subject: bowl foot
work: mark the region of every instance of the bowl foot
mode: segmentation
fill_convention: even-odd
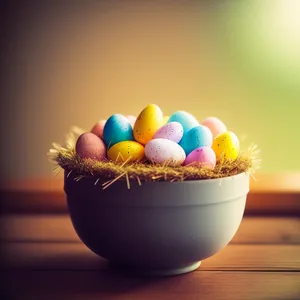
[[[199,261],[183,267],[171,269],[167,269],[149,270],[147,273],[151,276],[170,276],[183,274],[191,272],[197,270],[201,263],[201,261]]]
[[[178,268],[171,269],[173,268],[167,269],[144,269],[126,266],[127,267],[117,264],[111,263],[111,266],[120,270],[123,271],[140,275],[149,276],[163,277],[164,276],[172,276],[179,275],[191,272],[197,270],[201,263],[201,261],[200,261]]]

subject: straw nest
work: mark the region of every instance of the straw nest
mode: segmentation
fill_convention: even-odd
[[[146,161],[142,162],[118,161],[120,162],[102,161],[98,161],[90,159],[83,159],[79,157],[75,151],[75,146],[78,136],[85,131],[77,127],[72,127],[70,132],[67,136],[65,147],[53,142],[53,148],[48,151],[49,160],[55,165],[54,169],[64,169],[68,177],[74,171],[76,175],[75,180],[79,180],[85,177],[91,177],[95,179],[95,184],[101,182],[104,189],[108,187],[118,180],[125,180],[129,189],[131,181],[137,181],[140,186],[143,182],[156,181],[165,181],[172,182],[176,181],[197,180],[213,179],[233,176],[247,171],[252,177],[254,173],[259,167],[261,161],[258,157],[259,150],[256,145],[251,145],[246,151],[242,151],[239,157],[234,161],[223,159],[218,159],[215,169],[209,169],[204,167],[192,165],[173,167],[167,164],[163,165],[156,165]]]

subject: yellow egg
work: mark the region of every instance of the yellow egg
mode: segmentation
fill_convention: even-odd
[[[134,141],[123,141],[113,145],[108,151],[107,154],[108,158],[113,161],[117,161],[121,162],[123,161],[127,161],[127,160],[132,162],[141,160],[144,156],[144,146]]]
[[[167,124],[168,120],[169,120],[170,116],[164,116],[163,119],[163,125]]]
[[[227,131],[216,136],[213,141],[212,149],[213,149],[215,153],[217,158],[223,157],[227,159],[236,160],[239,154],[239,141],[237,137],[233,132]]]
[[[149,104],[151,105],[146,106],[142,112],[139,115],[134,125],[133,132],[135,140],[140,143],[144,145],[152,139],[155,133],[163,124],[163,114],[161,110],[158,106],[154,104]]]

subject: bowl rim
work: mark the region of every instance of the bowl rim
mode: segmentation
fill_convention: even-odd
[[[102,203],[106,205],[120,206],[159,207],[167,206],[171,207],[180,206],[192,206],[207,205],[231,201],[241,198],[246,197],[250,189],[250,177],[248,173],[244,172],[233,176],[216,179],[183,181],[179,182],[157,181],[142,183],[141,187],[136,181],[129,190],[125,181],[117,181],[111,186],[103,190],[101,184],[94,186],[94,179],[76,181],[72,178],[65,176],[65,180],[64,189],[69,202],[80,201],[85,198],[97,202],[100,198]]]

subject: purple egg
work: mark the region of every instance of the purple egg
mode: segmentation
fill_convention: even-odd
[[[157,130],[153,137],[153,139],[161,138],[170,140],[176,142],[174,143],[179,143],[182,138],[183,134],[183,126],[178,122],[171,122],[166,124]]]
[[[88,132],[87,132],[80,135],[77,140],[75,150],[76,148],[76,153],[82,158],[89,158],[98,160],[102,160],[105,158],[106,154],[106,148],[104,142],[96,135],[92,133]]]
[[[185,165],[191,165],[189,164],[195,165],[199,165],[212,169],[215,167],[216,163],[216,157],[215,153],[212,148],[208,147],[199,147],[191,152],[186,158],[184,164]]]

